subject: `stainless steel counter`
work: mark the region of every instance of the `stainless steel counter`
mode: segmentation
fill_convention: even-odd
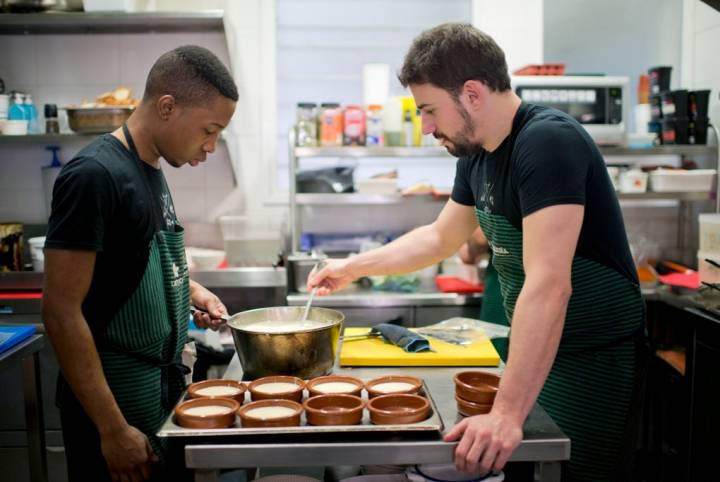
[[[231,268],[203,271],[191,271],[190,278],[195,281],[208,288],[253,288],[276,287],[285,287],[287,284],[287,277],[285,268],[280,267],[276,268],[270,267],[231,267]]]
[[[456,443],[444,443],[441,432],[417,437],[392,435],[368,437],[338,436],[333,439],[296,438],[285,440],[275,437],[271,440],[255,441],[244,439],[242,444],[237,442],[185,445],[186,466],[195,471],[196,480],[216,480],[218,469],[262,466],[267,467],[440,463],[452,463]],[[536,405],[525,423],[523,441],[509,460],[535,462],[542,481],[560,481],[560,462],[570,458],[570,441],[540,406]],[[445,425],[445,432],[449,431],[459,419],[454,398],[453,374],[468,368],[457,367],[346,368],[336,366],[334,373],[352,374],[365,380],[386,374],[405,373],[423,378],[436,404]],[[242,379],[242,369],[236,355],[227,369],[225,378]],[[503,368],[488,368],[489,371],[501,372]]]
[[[482,294],[469,294],[445,293],[438,291],[433,280],[424,280],[415,293],[403,293],[379,291],[361,287],[355,284],[337,293],[322,297],[318,296],[314,298],[313,305],[336,308],[341,307],[370,307],[374,308],[402,306],[479,306],[482,301]],[[305,293],[289,293],[287,297],[287,304],[291,306],[304,305],[307,301],[309,295]]]

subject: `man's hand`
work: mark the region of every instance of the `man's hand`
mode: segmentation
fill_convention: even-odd
[[[319,270],[311,272],[308,278],[307,284],[308,292],[317,287],[316,293],[322,296],[345,288],[357,278],[352,274],[349,268],[349,258],[347,259],[331,259],[323,261]]]
[[[140,481],[149,480],[152,474],[152,463],[158,460],[152,449],[146,436],[136,428],[126,424],[121,429],[101,434],[101,448],[113,482]]]
[[[504,467],[513,451],[520,443],[522,439],[522,422],[507,416],[491,411],[490,413],[466,418],[456,425],[444,438],[447,443],[461,439],[455,451],[455,464],[458,471],[486,473],[490,471],[499,471]]]
[[[207,312],[205,313],[197,311],[193,314],[193,320],[196,325],[201,328],[209,328],[216,332],[225,321],[221,317],[228,314],[227,309],[217,296],[196,282],[192,281],[190,283],[191,303],[195,306]]]

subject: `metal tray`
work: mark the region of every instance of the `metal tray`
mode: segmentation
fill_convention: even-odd
[[[362,422],[356,425],[338,425],[318,426],[308,425],[303,412],[300,426],[280,427],[243,428],[237,415],[234,426],[221,429],[192,429],[179,426],[175,422],[173,413],[169,416],[156,435],[162,438],[186,438],[216,436],[226,437],[231,436],[250,436],[284,434],[322,434],[408,432],[412,433],[425,432],[441,432],[444,427],[440,414],[427,386],[424,382],[420,394],[426,397],[430,403],[431,415],[426,420],[412,424],[382,425],[376,425],[371,422],[369,411],[365,407]]]

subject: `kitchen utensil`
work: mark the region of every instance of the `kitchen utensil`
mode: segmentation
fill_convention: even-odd
[[[305,307],[301,321],[303,321],[303,322],[307,320],[310,308],[316,292],[318,288],[313,288],[310,293],[308,300]]]
[[[290,375],[305,379],[327,374],[331,372],[334,363],[344,316],[340,311],[316,307],[310,308],[309,319],[322,324],[317,328],[284,329],[279,332],[260,332],[244,328],[257,322],[276,322],[280,325],[295,323],[299,324],[303,311],[303,307],[282,306],[257,309],[246,311],[233,315],[228,322],[239,358],[246,378],[251,379],[272,375]]]
[[[289,268],[288,277],[289,275],[290,288],[297,292],[305,293],[308,292],[307,287],[307,280],[309,275],[318,264],[327,258],[327,255],[317,252],[308,253],[302,252],[298,252],[292,254],[287,257]]]
[[[193,314],[196,312],[204,313],[206,314],[210,314],[205,310],[195,306],[191,306],[190,309],[190,313]],[[230,316],[226,314],[221,314],[220,319],[221,319],[226,322],[230,321]]]

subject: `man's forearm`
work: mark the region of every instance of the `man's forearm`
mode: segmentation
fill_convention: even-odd
[[[522,424],[535,402],[553,364],[559,344],[564,324],[571,287],[562,283],[548,284],[544,282],[529,283],[526,281],[517,302],[512,322],[508,362],[502,377],[500,387],[493,409],[512,417]]]
[[[454,253],[459,246],[444,244],[441,236],[439,236],[434,225],[431,224],[417,228],[386,245],[350,258],[350,269],[356,278],[373,275],[385,275],[405,273],[411,272],[441,261]]]
[[[94,423],[100,434],[109,433],[125,427],[127,423],[115,400],[104,375],[101,362],[90,330],[82,315],[57,315],[50,313],[43,313],[44,321],[48,335],[55,351],[64,377],[72,389],[76,397],[89,417]]]

